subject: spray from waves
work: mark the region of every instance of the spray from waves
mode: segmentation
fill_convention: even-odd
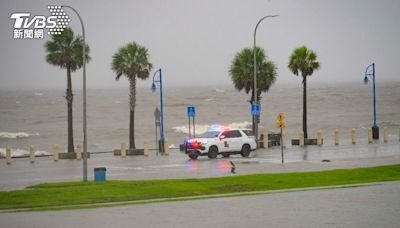
[[[35,133],[31,134],[32,133],[18,132],[14,133],[10,132],[0,132],[0,138],[14,139],[19,138],[24,138],[32,136],[37,136],[41,135],[39,133]]]
[[[251,123],[247,121],[243,121],[245,122],[235,122],[225,125],[224,123],[223,127],[224,126],[235,129],[244,129],[251,128]],[[215,126],[214,124],[212,125],[201,125],[196,124],[195,129],[196,127],[196,135],[199,134],[205,133],[208,130],[213,126]],[[188,133],[189,130],[187,125],[182,125],[184,126],[179,126],[173,127],[173,130],[180,133]]]
[[[221,89],[215,89],[214,91],[217,93],[225,93],[225,90]]]
[[[205,132],[209,129],[210,129],[211,125],[197,125],[197,123],[195,127],[196,129],[196,134],[201,134]],[[177,127],[173,127],[173,131],[174,130],[179,133],[183,133],[187,134],[189,130],[188,127],[189,126],[175,126]]]
[[[20,157],[29,156],[29,152],[28,150],[20,149],[12,149],[11,147],[11,157]],[[51,155],[52,154],[46,151],[38,150],[36,151],[35,152],[35,156]],[[5,157],[6,155],[6,148],[0,148],[0,157]]]
[[[378,126],[385,127],[399,127],[400,125],[400,124],[395,121],[378,121],[377,124]],[[360,123],[359,128],[363,129],[367,129],[371,128],[372,124],[370,123],[364,123],[366,124],[361,124]]]

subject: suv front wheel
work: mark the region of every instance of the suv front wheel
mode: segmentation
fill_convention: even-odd
[[[251,149],[249,145],[247,144],[243,145],[242,148],[241,153],[242,157],[248,157],[250,154]]]
[[[195,151],[190,151],[188,155],[191,159],[197,159],[198,155],[199,154]]]
[[[208,156],[209,158],[214,159],[217,157],[218,153],[218,148],[215,146],[211,146],[209,149]]]

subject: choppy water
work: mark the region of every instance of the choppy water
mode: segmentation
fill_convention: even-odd
[[[51,151],[52,144],[58,144],[62,150],[66,150],[67,134],[67,109],[64,97],[64,90],[0,91],[0,153],[4,153],[4,149],[7,145],[18,150],[22,153],[31,145],[35,145],[36,149],[42,151]],[[168,141],[176,146],[183,142],[183,138],[187,135],[187,125],[186,106],[191,105],[196,106],[196,130],[203,131],[212,124],[232,124],[237,127],[244,127],[251,123],[250,109],[248,101],[249,95],[237,91],[231,86],[225,87],[165,88],[165,134]],[[309,137],[315,135],[318,129],[322,129],[326,137],[330,136],[335,128],[339,128],[343,136],[350,135],[350,129],[355,127],[358,131],[358,137],[366,137],[367,132],[366,128],[370,127],[372,122],[372,93],[371,85],[357,84],[311,85],[308,90],[308,115]],[[118,147],[121,142],[128,142],[128,122],[129,118],[128,101],[128,88],[121,89],[88,89],[88,151],[109,151]],[[283,87],[274,86],[269,93],[263,95],[261,124],[262,130],[276,131],[276,116],[280,111],[286,115],[286,132],[289,138],[296,137],[301,129],[302,111],[302,90],[301,86]],[[148,88],[138,88],[136,112],[136,141],[137,147],[142,147],[144,141],[148,141],[152,146],[155,142],[154,110],[159,104],[159,93],[152,93]],[[394,83],[383,83],[377,85],[377,95],[378,125],[381,127],[388,126],[391,134],[396,134],[400,125],[400,82]],[[81,91],[75,89],[74,106],[74,128],[75,144],[82,143],[82,100]]]

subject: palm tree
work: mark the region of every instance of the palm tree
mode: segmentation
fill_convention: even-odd
[[[46,55],[46,60],[49,64],[54,65],[67,70],[67,86],[66,93],[65,97],[67,102],[68,122],[68,152],[74,152],[73,129],[73,98],[71,73],[81,68],[83,64],[83,48],[85,45],[86,57],[86,62],[90,61],[89,53],[90,49],[88,45],[84,44],[83,40],[81,36],[75,36],[73,31],[69,28],[65,28],[61,34],[57,35],[52,35],[51,39],[45,43]]]
[[[294,50],[290,57],[288,68],[298,77],[300,71],[303,78],[302,84],[303,82],[303,126],[304,138],[308,138],[307,129],[307,76],[311,76],[316,69],[317,71],[320,67],[320,64],[317,60],[317,56],[315,52],[309,49],[305,45]]]
[[[249,101],[251,105],[254,100],[254,70],[253,66],[254,62],[253,49],[245,48],[238,52],[235,56],[230,67],[229,73],[236,89],[239,91],[244,90],[248,94],[251,90],[251,98]],[[277,74],[277,68],[273,62],[267,60],[267,56],[262,48],[256,47],[257,71],[257,91],[258,101],[260,101],[261,97],[260,98],[261,92],[267,92],[270,88],[271,85],[275,82]],[[254,125],[254,121],[259,121],[253,118],[253,127]]]
[[[136,79],[137,77],[143,80],[149,78],[149,73],[152,69],[152,65],[149,61],[149,56],[147,48],[141,46],[134,42],[132,42],[121,48],[112,56],[112,69],[117,75],[115,80],[119,80],[122,75],[125,75],[128,79],[130,83],[130,111],[129,134],[129,149],[136,149],[135,145],[134,126],[134,116],[136,97]]]

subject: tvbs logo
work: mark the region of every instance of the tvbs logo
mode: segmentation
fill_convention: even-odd
[[[11,14],[10,19],[14,20],[14,26],[13,39],[44,39],[44,29],[48,30],[47,34],[52,35],[59,35],[66,28],[70,21],[69,17],[64,11],[61,6],[47,6],[51,14],[50,16],[37,15],[32,17],[30,13],[15,13]]]

